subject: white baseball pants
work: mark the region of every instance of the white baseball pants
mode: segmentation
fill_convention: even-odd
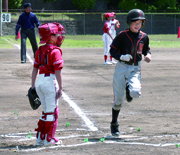
[[[109,55],[110,46],[112,42],[112,40],[110,36],[106,33],[104,33],[102,37],[102,38],[104,45],[104,55],[108,55],[107,56]]]
[[[56,79],[55,74],[50,74],[50,76],[45,76],[45,74],[39,74],[39,77],[37,82],[36,83],[36,90],[41,102],[42,108],[44,113],[47,113],[54,112],[56,108],[58,105],[58,99],[57,101],[56,96],[58,88],[57,80]]]
[[[116,65],[113,77],[113,83],[114,97],[114,101],[112,107],[115,110],[120,110],[124,103],[124,100],[126,85],[127,82],[129,86],[130,96],[133,98],[139,98],[141,95],[141,62],[138,63],[138,66],[123,64],[125,63],[121,62],[118,61],[117,65]]]

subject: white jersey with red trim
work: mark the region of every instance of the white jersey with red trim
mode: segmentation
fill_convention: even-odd
[[[113,38],[117,37],[116,36],[116,30],[115,25],[117,21],[118,20],[114,19],[110,21],[111,27],[110,32]]]

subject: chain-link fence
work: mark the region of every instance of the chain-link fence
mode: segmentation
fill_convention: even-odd
[[[97,34],[103,34],[103,26],[105,21],[104,17],[104,13],[36,13],[37,16],[41,24],[42,23],[51,22],[56,21],[54,22],[59,22],[64,26],[66,30],[66,34],[72,35],[76,35]],[[169,13],[152,13],[150,14],[145,14],[147,21],[144,28],[142,28],[143,31],[148,34],[177,34],[178,32],[178,28],[180,25],[180,14],[176,13],[177,14]],[[15,26],[19,17],[20,13],[11,13],[11,23],[3,23],[3,35],[15,34]],[[119,29],[117,29],[117,33],[127,28],[126,21],[127,13],[117,13],[115,18],[119,20],[121,25]]]

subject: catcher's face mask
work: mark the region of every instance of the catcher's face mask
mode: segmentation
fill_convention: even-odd
[[[65,36],[61,35],[62,36],[58,36],[57,41],[56,43],[59,48],[62,44],[65,38]]]

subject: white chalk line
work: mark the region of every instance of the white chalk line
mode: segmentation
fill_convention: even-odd
[[[94,124],[90,121],[89,117],[88,119],[84,112],[82,112],[82,110],[78,107],[76,103],[69,98],[67,94],[63,92],[62,96],[65,101],[68,102],[69,105],[73,108],[77,115],[79,115],[85,123],[88,128],[92,131],[98,131],[98,128],[94,126]],[[30,62],[33,64],[34,62],[28,53],[26,51],[26,55]],[[4,38],[3,39],[15,46],[20,50],[20,45],[11,43],[11,42]]]
[[[78,114],[83,120],[90,129],[90,130],[95,131],[99,130],[96,128],[98,127],[94,127],[94,125],[87,117],[77,105],[75,102],[74,102],[63,92],[62,96],[65,101],[68,102],[71,107],[75,110],[76,114]]]
[[[60,132],[67,131],[65,132],[70,131],[87,131],[87,129],[82,128],[78,128],[76,129],[64,129],[56,130],[56,132]],[[13,135],[11,136],[20,135],[26,135],[30,133],[28,132],[24,132],[20,133],[13,133],[5,134],[1,134],[0,137],[10,136]],[[35,134],[38,132],[30,132]]]
[[[114,141],[112,140],[108,140],[108,139],[102,142],[103,143],[110,144],[114,144],[131,145],[136,145],[147,146],[162,147],[175,146],[176,148],[176,144],[180,144],[180,143],[153,143],[155,144],[151,143],[135,142],[128,142],[128,140],[140,140],[150,138],[155,138],[159,137],[157,138],[168,137],[175,137],[179,136],[179,134],[177,135],[160,135],[148,137],[143,137],[127,139],[117,139],[117,141],[115,141],[116,138],[114,137]],[[43,150],[47,149],[60,148],[77,147],[80,146],[93,145],[93,144],[95,145],[100,143],[100,139],[99,141],[93,142],[89,142],[77,144],[69,145],[58,145],[46,147],[37,148],[23,149],[17,151],[24,152],[30,152]],[[86,136],[88,136],[87,134]]]
[[[61,145],[53,146],[45,147],[37,148],[25,149],[17,150],[20,152],[30,152],[43,150],[48,149],[60,148],[75,147],[89,145],[91,145],[100,143],[101,142],[85,142],[87,143],[83,143],[72,145]],[[164,143],[166,144],[159,143],[155,144],[149,143],[133,142],[126,142],[110,141],[105,141],[101,143],[111,144],[116,144],[131,145],[138,145],[149,146],[160,147],[175,146],[177,146],[175,145],[180,143]]]
[[[138,138],[124,139],[123,138],[119,140],[118,138],[117,141],[109,140],[108,139],[101,143],[111,144],[115,144],[132,145],[140,145],[147,146],[162,147],[175,146],[175,148],[177,144],[180,144],[180,143],[163,143],[165,144],[159,143],[151,143],[135,142],[128,142],[128,140],[138,140],[138,139],[140,140],[146,138],[150,138],[154,137],[152,138],[169,137],[175,137],[179,136],[179,134],[177,135],[160,135],[149,137],[142,137]],[[59,145],[43,147],[38,148],[22,149],[20,147],[20,151],[18,147],[18,146],[15,147],[18,149],[14,151],[19,152],[32,152],[48,149],[61,148],[76,147],[80,146],[93,145],[93,144],[95,145],[100,143],[100,139],[98,142],[86,142],[78,144],[68,145]],[[65,137],[58,137],[64,139],[70,138],[81,137],[86,137],[91,136],[88,134],[86,135],[77,135]],[[114,140],[116,139],[114,136]],[[35,139],[35,137],[32,138]]]
[[[32,141],[36,140],[36,136],[31,136],[31,138],[28,138],[28,136],[8,136],[10,137],[6,136],[6,138],[22,138],[20,139],[16,139],[12,140],[14,139],[6,140],[7,141],[12,141],[10,142],[17,141],[21,142],[24,141],[30,141],[34,140]],[[55,137],[62,140],[63,139],[68,139],[80,137],[88,137],[91,135],[88,134],[84,135],[75,135],[65,136]]]

